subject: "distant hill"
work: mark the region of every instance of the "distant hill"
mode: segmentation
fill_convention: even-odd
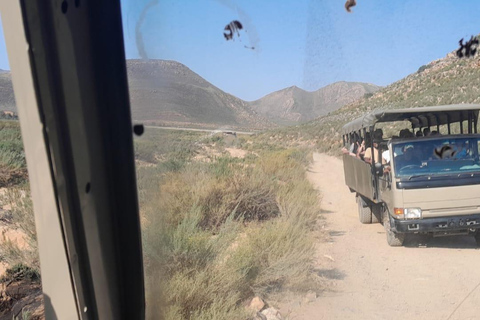
[[[473,58],[458,59],[453,51],[441,59],[436,60],[422,66],[414,73],[378,91],[371,96],[362,98],[322,117],[301,125],[289,128],[280,129],[273,133],[269,133],[273,141],[286,141],[285,143],[315,144],[319,150],[337,155],[341,146],[341,138],[340,131],[343,125],[373,110],[380,108],[391,109],[453,104],[468,103],[480,103],[480,55],[478,54]]]
[[[368,94],[375,92],[379,87],[370,84],[349,82],[339,82],[329,85],[314,92],[308,92],[296,87],[287,88],[270,94],[256,101],[246,102],[219,89],[179,62],[163,60],[127,60],[127,68],[133,120],[154,125],[219,129],[223,128],[249,130],[259,130],[273,128],[279,125],[285,125],[301,123],[335,110],[344,105]],[[9,71],[0,70],[0,110],[15,111],[15,104],[10,75]]]
[[[0,69],[0,111],[16,111],[15,101],[12,84],[10,72],[5,70]]]
[[[243,129],[263,129],[275,127],[275,125],[251,109],[246,102],[222,91],[205,80],[182,64],[174,61],[156,60],[127,60],[127,67],[132,113],[133,120],[149,124],[169,126],[188,127]],[[16,111],[10,72],[0,69],[0,111]]]
[[[317,91],[309,92],[295,86],[274,92],[262,98],[251,103],[252,108],[269,119],[279,124],[297,124],[311,120],[335,110],[364,96],[378,91],[380,87],[372,84],[355,82],[345,82],[344,81],[334,83],[319,89]]]
[[[273,127],[274,125],[249,107],[248,103],[225,92],[216,87],[182,64],[174,61],[156,60],[128,60],[127,63],[133,119],[135,120],[173,126],[190,126],[215,128],[221,127],[259,129]]]

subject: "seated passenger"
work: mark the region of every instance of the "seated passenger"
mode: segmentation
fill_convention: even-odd
[[[378,143],[379,143],[383,141],[384,141],[383,138],[383,130],[380,128],[379,128],[374,131],[374,136]]]
[[[378,132],[374,134],[373,145],[373,154],[375,161],[376,162],[380,162],[379,156],[380,154],[378,149],[379,145],[378,144],[380,140],[381,142],[382,136]],[[365,151],[364,157],[364,161],[368,163],[372,164],[372,148],[368,147]],[[384,160],[382,156],[381,162],[382,164],[386,164],[385,159]]]
[[[360,139],[360,145],[357,150],[356,155],[356,157],[362,160],[364,160],[365,148],[365,140],[361,138]]]
[[[385,164],[389,164],[390,162],[390,150],[388,149],[382,152],[382,163],[384,162]]]
[[[400,132],[400,138],[404,139],[416,137],[415,136],[409,129],[402,129]]]
[[[422,131],[418,130],[415,134],[416,137],[423,137],[423,135]]]
[[[348,154],[355,157],[357,153],[357,151],[360,146],[360,138],[358,134],[356,133],[354,133],[352,137],[352,142],[348,150],[344,147],[342,149],[342,153],[347,154]]]
[[[430,129],[431,128],[424,128],[423,131],[423,136],[427,137],[428,136],[431,134]]]
[[[402,168],[411,165],[416,165],[420,166],[421,165],[421,161],[415,153],[415,151],[413,145],[408,145],[404,147],[403,154],[399,155],[395,157],[395,161],[397,165],[397,167],[401,169]]]
[[[383,170],[385,174],[391,171],[390,160],[390,144],[386,150],[382,152],[382,164],[384,164]]]

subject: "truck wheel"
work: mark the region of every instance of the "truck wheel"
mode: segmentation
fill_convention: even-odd
[[[357,200],[359,215],[359,219],[362,224],[371,224],[372,222],[372,211],[370,206],[363,200],[361,196],[357,196]]]
[[[382,215],[383,207],[381,204],[373,204],[372,209],[372,224],[375,223],[380,223],[382,219]]]
[[[403,233],[397,233],[391,230],[390,218],[388,213],[387,210],[384,210],[383,215],[383,223],[386,233],[387,238],[387,242],[390,246],[395,247],[402,246],[405,238],[405,234]]]
[[[476,241],[477,247],[480,247],[480,233],[478,230],[474,235],[474,237]]]

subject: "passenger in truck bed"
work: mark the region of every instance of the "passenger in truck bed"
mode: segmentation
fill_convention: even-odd
[[[380,156],[379,149],[379,142],[381,142],[383,137],[380,131],[376,131],[374,134],[373,141],[373,155],[375,159],[376,162],[379,162],[379,154]],[[370,147],[365,150],[364,159],[365,162],[372,164],[372,148]],[[382,157],[381,161],[383,165],[384,164],[386,163],[385,159]]]
[[[342,149],[342,153],[347,154],[348,154],[355,157],[357,156],[357,152],[361,145],[361,141],[362,143],[360,136],[356,133],[354,133],[352,137],[352,142],[348,150],[344,146]]]

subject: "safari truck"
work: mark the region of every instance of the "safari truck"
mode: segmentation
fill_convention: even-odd
[[[343,155],[345,183],[356,196],[360,223],[383,223],[386,231],[387,241],[390,246],[402,246],[406,235],[414,233],[423,233],[435,236],[452,235],[473,235],[480,246],[480,136],[477,132],[477,127],[480,105],[461,104],[392,110],[377,110],[363,116],[345,125],[342,134],[345,147],[349,148],[359,138],[365,138],[365,147],[370,148],[371,159],[362,159],[361,155],[350,152]],[[392,129],[399,121],[409,126],[403,134],[386,139],[380,135],[379,126]]]

